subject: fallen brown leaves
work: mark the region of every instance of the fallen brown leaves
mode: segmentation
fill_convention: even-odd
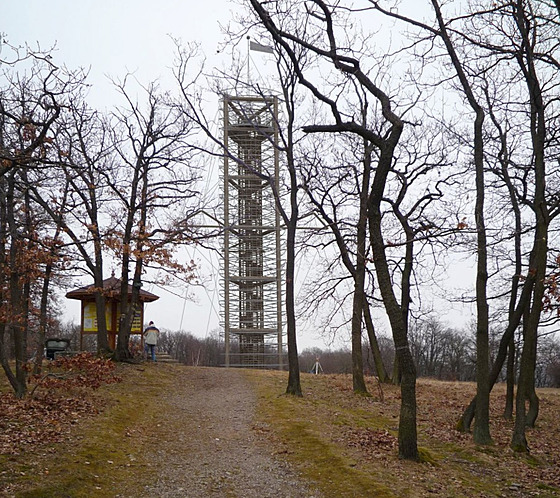
[[[0,454],[9,455],[18,455],[27,452],[31,447],[48,446],[59,443],[68,438],[72,426],[81,418],[98,412],[98,401],[79,395],[70,396],[59,393],[45,392],[39,396],[22,400],[16,398],[11,394],[0,395]]]
[[[44,373],[40,375],[36,375],[31,378],[31,384],[35,385],[30,389],[32,394],[36,388],[58,389],[67,389],[73,387],[97,389],[104,384],[110,384],[121,380],[114,372],[115,367],[114,363],[107,359],[96,357],[89,353],[80,353],[75,355],[58,357],[55,361],[48,362]]]
[[[510,449],[513,421],[504,419],[505,385],[496,385],[491,396],[491,432],[493,444],[486,446],[475,445],[471,435],[456,431],[457,420],[476,392],[475,383],[445,382],[428,379],[419,379],[417,385],[417,418],[418,444],[423,462],[419,464],[398,459],[398,423],[400,408],[400,387],[391,385],[382,385],[383,396],[378,396],[376,380],[368,379],[368,387],[371,397],[353,395],[350,375],[327,375],[319,376],[303,375],[304,397],[298,404],[298,411],[306,414],[306,418],[298,421],[320,436],[325,444],[332,444],[332,453],[345,455],[348,466],[371,476],[377,482],[392,490],[395,496],[458,496],[523,498],[531,496],[551,497],[560,495],[560,389],[539,390],[540,412],[536,428],[526,430],[531,451],[529,455],[515,453]]]
[[[71,428],[80,418],[98,413],[103,403],[101,399],[93,396],[91,390],[99,387],[103,384],[118,382],[120,378],[114,373],[114,364],[108,360],[95,357],[91,354],[84,353],[74,356],[62,357],[46,364],[44,373],[30,378],[28,398],[16,399],[12,393],[0,394],[0,455],[20,455],[32,448],[52,446],[67,439],[70,433]]]
[[[504,496],[560,496],[560,393],[559,389],[539,390],[541,409],[536,429],[527,428],[527,437],[530,447],[530,455],[521,455],[513,452],[510,447],[514,421],[502,418],[506,399],[504,385],[496,385],[491,396],[491,433],[494,444],[484,447],[475,445],[472,440],[472,435],[458,432],[455,427],[458,419],[474,395],[476,388],[474,384],[454,382],[442,382],[425,379],[420,379],[417,386],[418,408],[419,444],[443,457],[432,472],[435,478],[438,474],[441,480],[454,466],[448,467],[449,463],[455,463],[474,479],[490,479],[504,483]]]
[[[349,429],[345,432],[344,437],[348,446],[352,446],[360,449],[367,458],[378,458],[394,451],[398,447],[397,438],[386,430],[375,430],[367,428],[365,429]]]

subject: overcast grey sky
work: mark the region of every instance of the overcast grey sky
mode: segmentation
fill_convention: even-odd
[[[215,64],[221,56],[216,54],[218,45],[223,38],[219,24],[227,23],[233,5],[227,0],[194,1],[176,0],[161,0],[157,2],[142,0],[126,0],[112,1],[104,0],[54,1],[48,2],[40,0],[3,0],[0,4],[0,32],[13,45],[22,45],[26,43],[35,48],[39,44],[42,49],[47,49],[56,44],[55,60],[56,64],[65,64],[72,69],[80,67],[90,68],[90,82],[94,85],[92,91],[92,105],[98,106],[108,96],[109,84],[105,76],[122,77],[127,71],[134,72],[142,82],[154,80],[168,73],[173,61],[174,45],[169,35],[187,42],[194,41],[199,43],[210,64]]]

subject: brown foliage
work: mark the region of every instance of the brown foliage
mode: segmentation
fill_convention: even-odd
[[[543,300],[543,304],[545,311],[555,311],[558,316],[560,316],[560,254],[558,254],[555,259],[555,269],[547,276],[545,280],[546,292]]]
[[[16,399],[13,394],[0,394],[0,454],[9,455],[18,455],[37,445],[49,447],[68,439],[71,427],[84,417],[97,414],[102,403],[86,393],[90,389],[95,389],[103,384],[119,382],[120,378],[114,374],[114,365],[108,360],[97,358],[87,353],[73,356],[61,357],[49,363],[46,369],[47,373],[41,376],[34,376],[30,378],[32,396],[25,399]],[[35,392],[39,386],[43,389],[39,392]]]
[[[115,365],[110,360],[102,358],[96,357],[90,353],[81,353],[76,355],[66,356],[61,356],[47,365],[46,374],[31,377],[31,383],[36,385],[31,390],[32,394],[39,386],[50,390],[55,389],[68,389],[73,387],[97,389],[103,384],[109,384],[122,380],[114,374]]]
[[[114,365],[108,360],[94,357],[86,352],[75,356],[61,357],[47,365],[45,374],[41,376],[34,376],[30,378],[31,391],[34,395],[24,399],[16,399],[13,394],[0,394],[0,454],[11,455],[23,454],[26,450],[39,444],[49,446],[66,440],[69,436],[71,427],[83,417],[96,414],[103,403],[86,392],[108,383],[119,382],[120,378],[114,374]],[[40,392],[36,392],[38,387],[42,387]]]
[[[40,444],[51,445],[67,439],[70,433],[70,428],[82,418],[88,415],[92,415],[98,413],[98,404],[93,400],[76,394],[72,396],[60,393],[41,393],[41,395],[33,398],[17,399],[11,394],[0,394],[0,454],[11,455],[23,454],[30,448]]]

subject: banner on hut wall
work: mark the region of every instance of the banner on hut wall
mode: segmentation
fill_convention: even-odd
[[[94,333],[98,332],[96,310],[96,305],[93,301],[84,305],[84,333]],[[141,307],[136,310],[131,329],[131,333],[142,333],[142,311]],[[106,326],[108,331],[112,332],[111,308],[111,304],[106,307]]]
[[[96,309],[96,305],[93,301],[84,305],[84,325],[83,329],[85,333],[88,332],[95,333],[98,331]],[[107,306],[105,311],[106,323],[107,330],[110,331],[111,329],[111,307]]]

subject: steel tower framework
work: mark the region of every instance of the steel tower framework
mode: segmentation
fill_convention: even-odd
[[[223,304],[222,308],[225,344],[225,363],[226,367],[282,368],[283,357],[280,217],[275,202],[272,185],[278,192],[279,160],[277,143],[278,137],[278,103],[275,97],[237,97],[225,95],[223,101],[224,136],[225,150],[223,175],[224,205]]]

